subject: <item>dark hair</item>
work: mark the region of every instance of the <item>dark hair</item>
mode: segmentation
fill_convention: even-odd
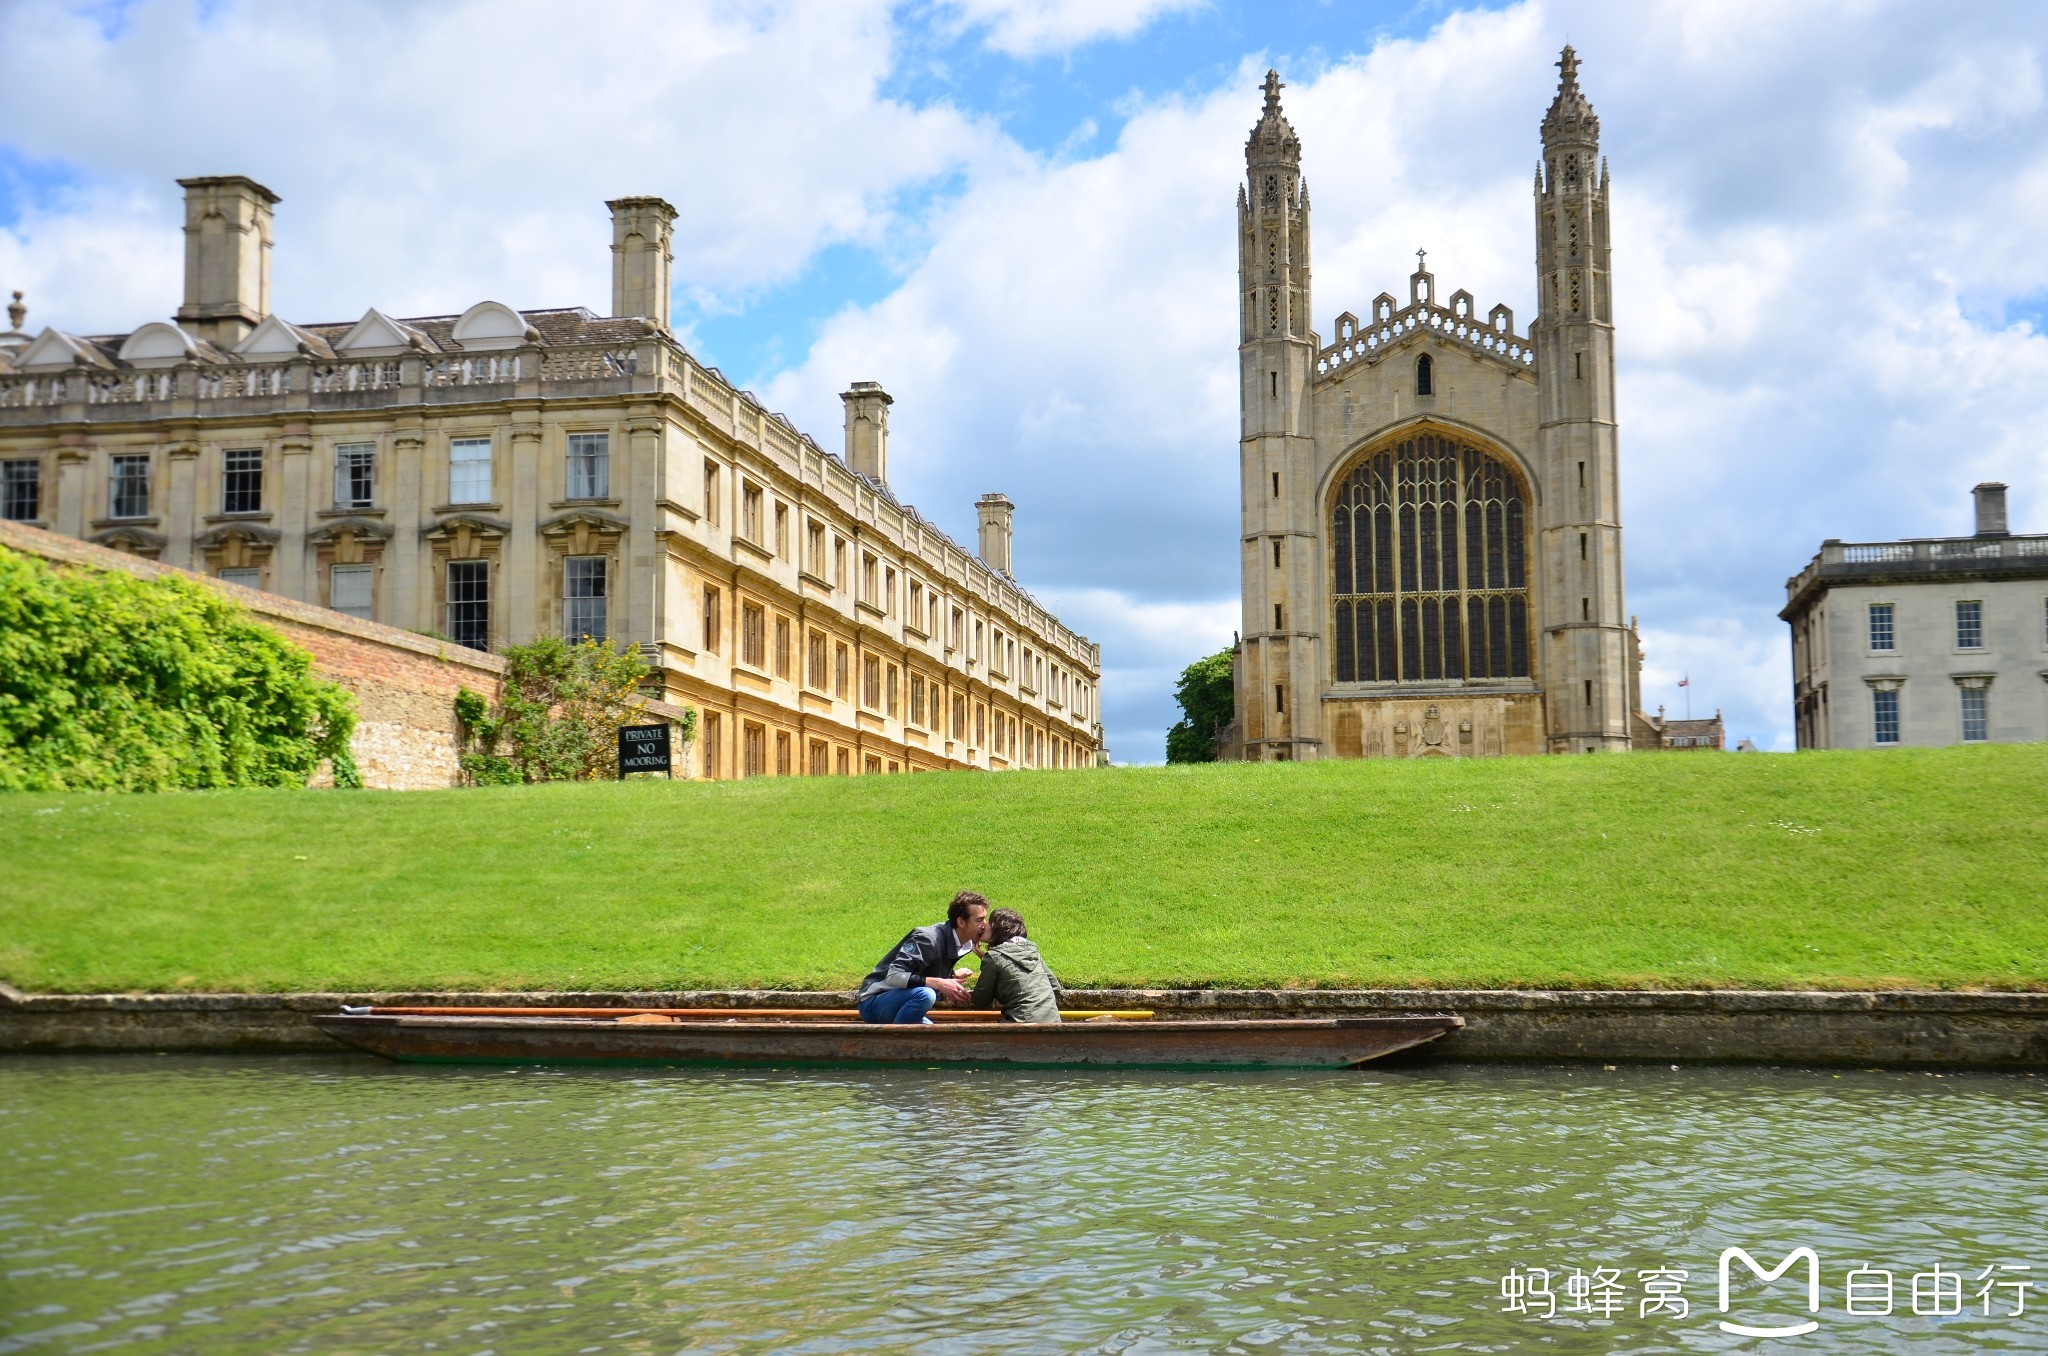
[[[948,923],[957,923],[966,918],[974,907],[978,906],[986,910],[989,904],[984,896],[976,892],[964,890],[956,894],[949,906]]]
[[[1023,918],[1016,911],[1006,908],[994,911],[990,916],[990,946],[999,946],[1013,939],[1027,937],[1028,933]]]

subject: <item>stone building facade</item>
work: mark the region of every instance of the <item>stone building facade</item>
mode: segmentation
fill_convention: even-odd
[[[1267,75],[1264,113],[1246,145],[1247,184],[1239,190],[1241,367],[1242,633],[1236,656],[1236,719],[1226,747],[1249,760],[1618,751],[1661,745],[1639,706],[1640,645],[1624,603],[1609,250],[1609,174],[1599,151],[1599,122],[1577,81],[1577,58],[1564,48],[1559,89],[1544,119],[1534,197],[1538,311],[1525,336],[1504,304],[1482,313],[1466,290],[1443,296],[1421,256],[1404,299],[1382,292],[1363,317],[1339,314],[1329,341],[1311,329],[1310,205],[1299,140],[1282,112],[1277,74]]]
[[[19,294],[0,342],[0,515],[235,583],[490,651],[550,633],[639,645],[658,675],[652,697],[701,709],[698,776],[829,775],[953,768],[1092,767],[1101,751],[1098,648],[1040,606],[1011,574],[1011,501],[995,493],[978,502],[979,551],[970,553],[892,494],[887,477],[889,395],[870,382],[845,391],[845,454],[832,454],[682,349],[669,330],[671,205],[656,197],[613,201],[613,314],[481,302],[459,315],[395,319],[374,308],[350,323],[296,324],[270,312],[268,272],[276,195],[245,177],[187,179],[185,298],[174,318],[117,335],[27,334]]]
[[[1970,537],[1851,543],[1832,539],[1787,586],[1787,604],[1779,615],[1791,628],[1796,741],[1799,749],[1856,749],[2048,740],[2048,535],[2012,535],[2007,527],[2006,485],[1989,482],[1976,486],[1976,532]]]

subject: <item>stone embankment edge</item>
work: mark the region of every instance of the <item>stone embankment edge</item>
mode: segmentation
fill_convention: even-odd
[[[1068,991],[1067,1007],[1152,1009],[1163,1017],[1205,1019],[1331,1016],[1455,1011],[1467,1025],[1419,1052],[1432,1060],[1722,1061],[1864,1066],[2005,1069],[2048,1069],[2048,993],[1961,993],[1914,991],[1159,990],[1107,989]],[[771,991],[30,995],[0,984],[0,1052],[336,1052],[341,1048],[310,1025],[310,1018],[348,1004],[484,1006],[784,1007],[843,1008],[852,1005],[851,992]]]

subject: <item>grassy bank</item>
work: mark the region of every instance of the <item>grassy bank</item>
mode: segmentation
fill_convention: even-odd
[[[1405,986],[2048,987],[2048,746],[2009,746],[1870,754],[1700,755],[1284,765],[693,784],[644,782],[401,794],[218,792],[147,796],[31,795],[0,797],[0,977],[34,990],[849,986],[907,926],[937,918],[954,889],[971,886],[1023,911],[1055,968],[1069,984]]]

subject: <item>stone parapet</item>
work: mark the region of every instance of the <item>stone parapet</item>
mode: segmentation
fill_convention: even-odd
[[[1208,990],[1095,989],[1067,991],[1065,1005],[1080,1008],[1149,1008],[1162,1017],[1200,1019],[1307,1017],[1449,1011],[1465,1017],[1466,1027],[1426,1047],[1419,1059],[1712,1061],[1864,1066],[2011,1069],[2048,1067],[2048,993],[1888,991]],[[701,1007],[740,1010],[757,1007],[851,1008],[852,991],[753,991],[26,995],[0,985],[0,1052],[178,1051],[189,1052],[336,1052],[340,1048],[310,1025],[310,1017],[353,1005]]]

